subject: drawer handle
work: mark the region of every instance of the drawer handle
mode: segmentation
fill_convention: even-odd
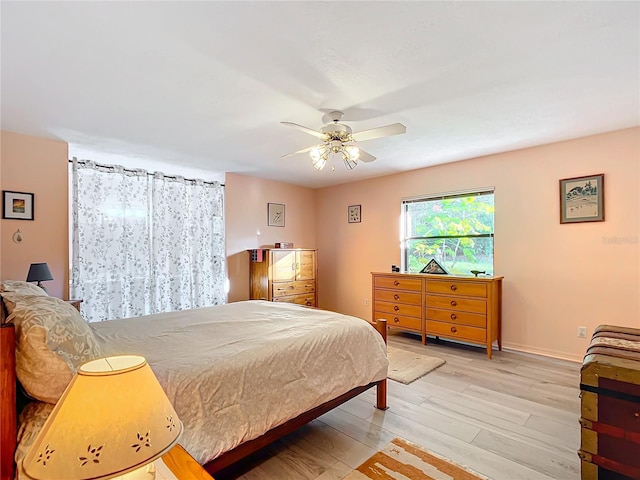
[[[395,294],[394,297],[395,300],[399,300],[400,296],[399,298],[399,295]]]
[[[394,317],[394,319],[393,319],[395,323],[399,323],[399,321],[398,317]]]
[[[452,307],[453,307],[457,306],[457,302],[454,300],[453,299],[450,303]]]
[[[394,311],[396,311],[396,312],[400,310],[400,308],[396,305],[394,305]]]
[[[456,291],[457,290],[457,286],[455,285],[451,285],[450,289],[453,291]]]
[[[452,320],[456,320],[457,318],[458,317],[454,314],[451,314],[450,317]]]
[[[452,333],[456,333],[457,331],[456,327],[451,327],[451,331]]]
[[[395,287],[399,286],[399,283],[396,279],[394,282],[394,286],[397,286]]]

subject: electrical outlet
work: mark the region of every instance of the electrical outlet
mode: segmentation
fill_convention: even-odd
[[[365,298],[364,301],[365,306],[368,306],[369,304],[369,299],[367,298]]]
[[[579,326],[578,329],[578,337],[582,338],[586,338],[587,334],[587,330],[586,327],[582,326]]]

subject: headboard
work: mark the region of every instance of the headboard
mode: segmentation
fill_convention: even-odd
[[[16,376],[15,365],[15,331],[13,323],[7,323],[7,316],[4,303],[0,295],[0,424],[0,480],[14,480],[14,453],[16,448],[17,432]]]

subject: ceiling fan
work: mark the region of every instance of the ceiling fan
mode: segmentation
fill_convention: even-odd
[[[377,158],[356,146],[353,143],[405,133],[407,128],[401,123],[397,123],[353,133],[351,128],[345,124],[339,123],[343,116],[341,111],[333,111],[328,114],[333,123],[327,124],[319,131],[290,122],[280,122],[284,125],[293,127],[319,138],[322,143],[289,154],[283,155],[283,158],[298,154],[309,152],[313,167],[320,171],[324,168],[330,155],[341,155],[347,168],[352,169],[356,166],[358,161],[369,162],[373,161]],[[334,165],[331,170],[335,170]]]

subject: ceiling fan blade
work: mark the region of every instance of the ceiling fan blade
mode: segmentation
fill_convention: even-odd
[[[360,141],[369,140],[373,139],[406,133],[406,127],[400,123],[396,123],[385,126],[363,131],[351,134],[354,141]]]
[[[359,151],[359,155],[358,160],[360,161],[367,162],[371,162],[377,159],[376,158],[376,157],[360,149]]]
[[[298,154],[309,152],[313,149],[317,147],[322,147],[322,145],[315,145],[310,147],[288,154],[284,155],[283,154],[281,158],[284,158],[292,156]]]
[[[322,139],[324,138],[324,134],[323,133],[295,123],[289,122],[279,122],[284,125],[293,127],[305,132],[318,138]]]

